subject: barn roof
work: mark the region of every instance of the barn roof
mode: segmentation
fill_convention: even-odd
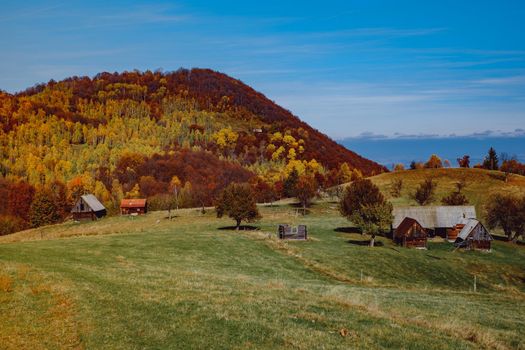
[[[454,227],[456,224],[465,223],[468,218],[476,218],[475,206],[408,206],[406,207],[395,207],[393,213],[394,217],[393,226],[396,229],[407,216],[416,220],[425,228]]]
[[[146,206],[146,199],[123,199],[122,198],[120,207],[123,208],[135,208],[139,207],[141,208]]]
[[[82,195],[81,197],[84,201],[93,211],[97,212],[102,210],[106,210],[106,209],[102,203],[92,194],[88,194],[86,195]]]
[[[403,220],[396,229],[395,234],[396,236],[401,235],[406,235],[415,223],[416,224],[420,226],[422,225],[416,220],[410,217],[405,217]]]
[[[483,226],[480,221],[479,221],[475,219],[469,219],[468,221],[458,235],[458,237],[456,238],[463,240],[463,241],[466,240],[472,231],[476,226],[481,225]]]
[[[400,224],[397,228],[396,231],[401,233],[402,232],[407,232],[415,223],[420,224],[415,219],[408,217],[406,217]]]

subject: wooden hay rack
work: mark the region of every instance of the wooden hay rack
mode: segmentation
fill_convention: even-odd
[[[306,225],[299,225],[295,227],[293,227],[287,224],[283,224],[279,225],[278,230],[279,239],[303,240],[307,240],[308,238],[307,228]]]

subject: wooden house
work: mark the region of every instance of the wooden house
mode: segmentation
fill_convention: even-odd
[[[147,213],[147,200],[145,199],[122,199],[120,206],[121,215],[127,215],[134,214],[141,215]]]
[[[427,248],[427,232],[425,228],[416,220],[407,216],[399,225],[394,232],[393,237],[394,242],[405,247],[413,247],[423,249]]]
[[[106,215],[107,213],[106,209],[102,203],[92,194],[88,194],[86,195],[82,195],[77,201],[73,207],[71,211],[75,220],[86,219],[96,220]]]
[[[447,239],[451,236],[457,235],[457,224],[465,224],[468,219],[476,219],[476,211],[474,206],[409,206],[405,207],[395,207],[393,212],[394,218],[392,226],[392,234],[406,217],[412,218],[419,222],[421,226],[427,230],[429,237],[438,236]]]
[[[455,242],[456,247],[460,248],[464,248],[468,250],[478,250],[491,251],[491,242],[493,238],[489,232],[484,226],[481,222],[475,219],[470,219],[465,225],[459,234]]]

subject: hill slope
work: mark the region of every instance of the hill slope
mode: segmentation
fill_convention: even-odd
[[[0,241],[29,238],[40,241],[0,244],[0,341],[8,350],[37,345],[52,348],[199,348],[222,349],[230,348],[369,349],[385,348],[430,349],[519,349],[525,346],[522,325],[524,314],[525,248],[496,240],[491,254],[475,252],[453,252],[452,244],[430,242],[428,251],[398,248],[384,238],[377,239],[384,245],[372,248],[360,244],[365,238],[342,230],[348,223],[330,203],[313,206],[310,216],[296,217],[294,207],[261,207],[263,218],[258,224],[260,231],[237,232],[220,229],[233,223],[229,219],[215,219],[213,211],[203,216],[196,210],[180,210],[173,221],[166,220],[166,212],[153,212],[139,218],[117,217],[78,224],[68,223],[3,237]],[[275,239],[276,225],[283,222],[307,224],[311,240],[305,242],[280,242]],[[477,293],[471,290],[475,275],[477,279]],[[53,239],[71,234],[86,236]]]
[[[141,140],[132,140],[138,144],[130,149],[146,153],[177,147],[198,147],[220,153],[212,135],[223,127],[230,126],[239,134],[235,144],[226,153],[249,165],[259,158],[271,160],[273,151],[265,152],[274,132],[288,133],[297,140],[303,139],[301,151],[296,147],[296,158],[308,160],[315,159],[329,169],[334,168],[345,162],[367,174],[383,172],[385,168],[346,149],[256,91],[240,81],[220,73],[205,69],[179,70],[171,73],[149,72],[100,73],[93,78],[85,77],[74,77],[61,81],[38,85],[14,96],[3,93],[0,97],[0,129],[7,134],[0,145],[6,148],[8,156],[14,155],[12,148],[17,146],[16,140],[30,135],[20,135],[20,129],[26,126],[42,133],[43,140],[24,140],[37,142],[36,146],[45,146],[53,143],[53,136],[58,143],[65,137],[69,145],[94,146],[105,144],[111,149],[118,147],[117,142],[128,142],[135,136],[140,136]],[[5,158],[0,161],[9,172],[13,167]],[[55,128],[50,136],[45,134],[45,124]],[[14,138],[16,144],[8,143],[9,136]],[[104,155],[100,155],[98,160],[102,161]],[[135,125],[128,125],[133,120]],[[112,128],[115,123],[120,125]],[[259,129],[263,132],[253,132]]]
[[[506,178],[504,173],[497,171],[491,171],[482,169],[466,168],[444,168],[440,169],[424,169],[408,170],[382,174],[370,178],[382,191],[391,200],[394,205],[418,205],[411,197],[418,185],[426,179],[431,178],[436,182],[437,186],[434,204],[441,204],[441,199],[456,189],[456,183],[463,180],[467,185],[462,191],[467,197],[472,205],[475,205],[479,216],[481,217],[484,205],[492,193],[499,192],[508,192],[525,194],[525,176],[511,174]],[[403,187],[400,198],[393,198],[389,194],[392,187],[392,181],[400,178],[403,182]]]

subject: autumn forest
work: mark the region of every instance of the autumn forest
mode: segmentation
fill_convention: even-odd
[[[261,202],[271,201],[287,194],[287,186],[303,177],[323,188],[348,181],[352,176],[378,174],[386,169],[344,148],[241,82],[218,72],[200,69],[181,69],[175,72],[147,72],[101,73],[94,77],[73,77],[59,82],[51,81],[12,95],[0,91],[0,218],[3,234],[63,220],[77,197],[85,193],[94,193],[111,212],[117,212],[121,198],[147,197],[154,209],[166,209],[174,205],[183,207],[212,205],[215,197],[229,182],[249,182],[255,188]],[[173,193],[177,194],[173,204]]]

